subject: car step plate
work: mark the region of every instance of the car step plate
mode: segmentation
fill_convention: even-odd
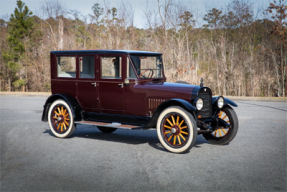
[[[142,127],[131,125],[124,125],[120,123],[105,123],[101,122],[87,121],[75,121],[75,124],[80,124],[91,125],[105,127],[119,128],[124,129],[133,130],[138,129],[142,129]]]

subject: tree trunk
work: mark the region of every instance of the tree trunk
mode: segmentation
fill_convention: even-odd
[[[63,50],[63,39],[64,25],[63,21],[60,17],[59,19],[59,37],[58,50]]]
[[[276,57],[275,53],[272,53],[274,68],[275,66],[275,70],[277,82],[277,94],[279,97],[280,93],[280,89],[281,87],[279,78],[279,74],[278,70]]]
[[[8,91],[11,92],[11,81],[9,77],[8,82]]]

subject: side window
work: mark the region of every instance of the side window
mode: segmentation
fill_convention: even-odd
[[[136,79],[137,78],[135,73],[132,67],[132,65],[130,59],[127,59],[128,63],[127,64],[127,78],[130,79]]]
[[[122,75],[122,66],[121,57],[101,57],[101,78],[112,79],[121,79]]]
[[[58,72],[57,77],[75,78],[76,78],[76,57],[59,56],[58,58],[57,56],[57,64]]]
[[[80,78],[94,78],[95,76],[94,70],[95,64],[95,58],[92,56],[82,56],[84,57],[79,57],[80,69]]]

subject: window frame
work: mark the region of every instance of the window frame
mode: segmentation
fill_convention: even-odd
[[[104,81],[123,81],[125,74],[126,66],[124,66],[124,63],[126,63],[125,58],[123,54],[99,54],[98,60],[99,68],[99,80]],[[121,57],[121,78],[102,78],[102,68],[101,57]]]
[[[164,71],[164,65],[161,66],[163,66],[162,69],[162,77],[160,78],[140,78],[138,74],[136,72],[136,68],[131,57],[132,56],[148,56],[146,57],[151,56],[160,56],[163,61],[162,54],[151,55],[149,54],[129,54],[128,57],[130,60],[132,64],[132,66],[136,75],[138,80],[145,80],[143,81],[155,79],[166,80],[165,74]]]
[[[78,59],[78,78],[76,79],[81,80],[88,80],[93,79],[93,80],[97,78],[97,55],[77,55]],[[86,78],[80,77],[80,62],[79,58],[82,57],[94,57],[94,78]]]
[[[72,55],[68,54],[70,55],[56,55],[55,60],[56,58],[55,67],[56,71],[55,76],[57,79],[67,79],[65,80],[69,79],[73,80],[78,79],[79,74],[77,73],[79,70],[79,62],[78,55]],[[59,77],[58,74],[58,57],[75,57],[76,59],[76,69],[75,74],[76,72],[76,77]]]

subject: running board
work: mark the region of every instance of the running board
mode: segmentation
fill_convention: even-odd
[[[73,123],[78,124],[91,125],[96,126],[107,127],[118,128],[125,129],[129,130],[142,129],[142,127],[131,125],[124,125],[120,123],[105,123],[101,122],[87,121],[76,121]]]

